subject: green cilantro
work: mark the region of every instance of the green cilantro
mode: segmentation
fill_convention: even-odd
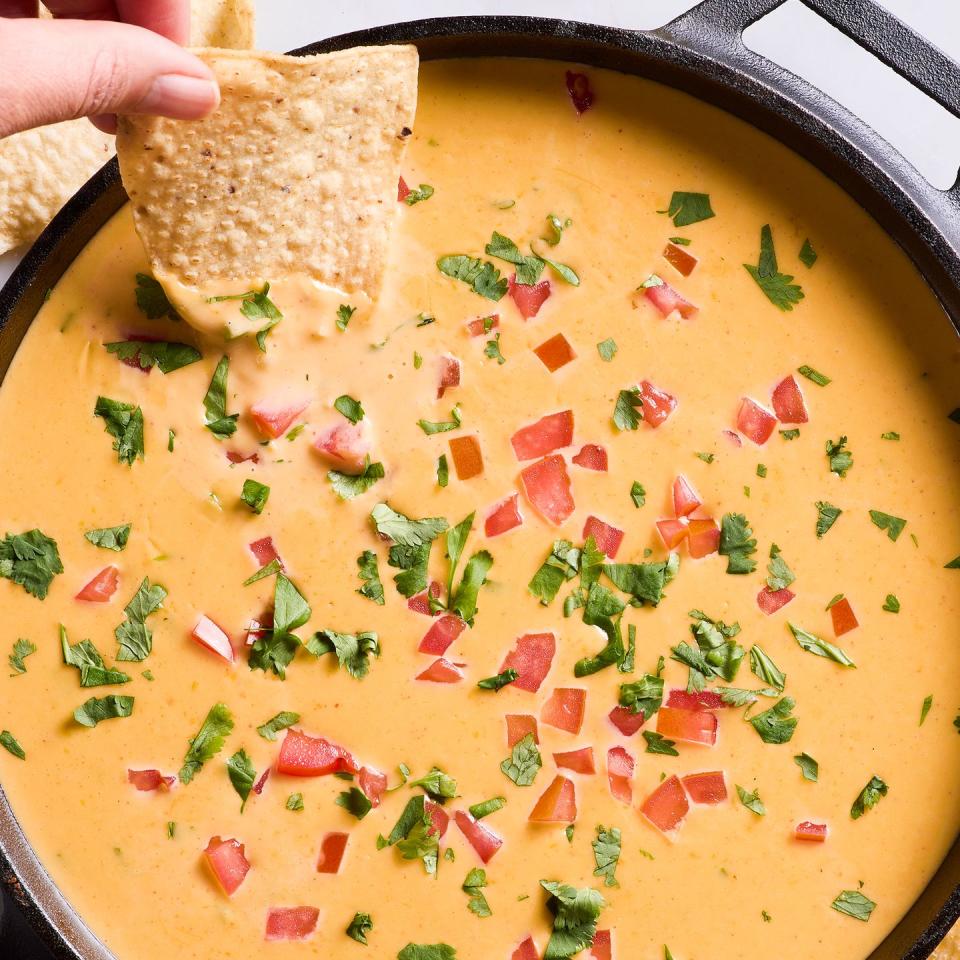
[[[468,873],[462,885],[462,890],[469,895],[468,909],[479,918],[486,918],[491,916],[492,912],[482,889],[487,886],[486,871],[481,868],[472,868]]]
[[[241,799],[241,813],[242,813],[254,783],[256,774],[253,764],[245,750],[241,748],[226,761],[229,779],[234,789]]]
[[[299,792],[296,792],[289,795],[285,803],[285,808],[292,812],[300,812],[304,810],[303,794]]]
[[[92,529],[84,533],[85,539],[92,544],[103,549],[107,549],[117,552],[123,551],[127,544],[132,526],[130,523],[113,527]]]
[[[876,805],[888,792],[888,786],[883,779],[874,774],[852,804],[850,812],[851,819],[857,820]]]
[[[601,825],[596,828],[597,838],[591,842],[596,866],[593,872],[594,876],[603,877],[605,886],[610,887],[620,886],[615,875],[622,849],[620,828],[612,827],[608,830]]]
[[[105,343],[106,350],[123,361],[135,360],[141,370],[149,371],[155,365],[164,375],[189,365],[202,359],[202,355],[195,347],[181,342],[133,340]]]
[[[620,390],[616,401],[613,416],[613,422],[619,431],[637,430],[643,417],[642,412],[643,403],[639,388],[633,387],[624,390]]]
[[[158,584],[151,584],[149,578],[144,578],[133,597],[124,608],[126,619],[113,631],[119,645],[116,659],[122,661],[143,661],[152,652],[152,632],[146,625],[146,618],[160,608],[167,595],[165,588]]]
[[[818,516],[816,526],[816,534],[818,539],[823,537],[832,527],[843,511],[839,508],[825,501],[817,501],[815,505],[818,512]]]
[[[758,462],[756,469],[756,473],[757,477],[762,478],[766,478],[768,473],[766,465]]]
[[[825,640],[807,632],[793,623],[787,624],[801,649],[820,657],[832,660],[840,665],[848,667],[855,667],[854,663],[842,649]]]
[[[379,462],[371,463],[367,456],[362,472],[356,475],[335,471],[328,471],[327,478],[336,493],[342,500],[350,500],[368,491],[377,481],[385,476],[383,464]]]
[[[786,676],[760,646],[754,645],[750,652],[750,671],[764,683],[780,692],[785,688]]]
[[[22,747],[10,731],[4,730],[0,732],[0,746],[4,747],[8,752],[17,758],[22,760],[26,760],[26,753]]]
[[[546,217],[548,228],[548,235],[542,238],[550,245],[554,246],[558,245],[562,237],[564,230],[572,226],[573,222],[570,218],[562,218],[552,213]]]
[[[907,522],[906,520],[877,510],[869,510],[870,518],[874,525],[880,529],[886,531],[889,539],[895,542],[902,532]]]
[[[179,319],[159,282],[151,276],[143,273],[136,273],[136,280],[135,297],[138,308],[150,319],[159,319],[167,315],[174,320]]]
[[[506,804],[506,800],[503,796],[498,796],[482,802],[475,804],[469,806],[469,813],[475,820],[479,820],[496,812],[503,808]]]
[[[807,365],[803,365],[798,368],[798,372],[803,376],[815,384],[822,387],[828,385],[832,382],[831,378],[811,367]]]
[[[445,488],[449,482],[449,468],[447,458],[445,454],[441,454],[438,458],[436,471],[437,475],[437,483],[440,488]]]
[[[638,509],[645,505],[646,492],[642,484],[635,480],[630,487],[630,496],[636,508]]]
[[[727,574],[750,574],[756,569],[756,561],[750,556],[756,552],[757,542],[753,537],[753,532],[747,519],[742,513],[727,513],[722,516],[719,546],[719,553],[728,557]]]
[[[178,775],[180,782],[185,785],[190,783],[206,762],[214,758],[221,751],[225,739],[233,729],[234,721],[229,709],[222,703],[217,703],[210,709],[197,734],[190,740],[183,764]]]
[[[768,587],[771,591],[777,591],[789,587],[795,580],[795,576],[782,557],[780,549],[776,544],[772,544],[770,550],[770,560],[767,567],[768,575],[766,582]]]
[[[645,753],[671,756],[679,756],[679,752],[675,748],[675,742],[654,731],[642,731],[642,735],[647,744]]]
[[[90,698],[74,711],[73,715],[76,722],[87,727],[95,727],[98,723],[108,719],[129,717],[132,713],[134,702],[133,696],[108,695],[102,698]]]
[[[226,414],[227,394],[227,380],[229,369],[229,359],[225,354],[217,364],[209,386],[203,400],[203,404],[205,412],[205,424],[218,440],[226,439],[235,433],[239,414]]]
[[[757,816],[766,816],[766,809],[760,797],[757,788],[752,792],[746,791],[743,787],[738,784],[736,788],[739,799],[743,805]]]
[[[451,411],[451,420],[447,421],[433,422],[422,419],[417,421],[419,426],[423,431],[428,436],[440,433],[450,432],[459,429],[462,424],[462,419],[459,407],[455,406]]]
[[[673,191],[667,210],[658,212],[665,212],[673,221],[675,227],[683,227],[715,217],[715,213],[712,209],[709,194],[697,192]]]
[[[566,960],[593,944],[600,912],[606,904],[600,893],[590,888],[577,888],[561,883],[541,880],[541,885],[548,894],[547,908],[553,916],[553,926],[550,938],[543,955],[543,960]]]
[[[351,787],[348,791],[340,792],[333,802],[358,820],[362,820],[370,811],[373,805],[369,798],[358,787]]]
[[[918,726],[922,726],[933,704],[933,695],[927,695],[922,704],[919,723]]]
[[[892,431],[888,431],[881,434],[881,439],[892,441],[900,441],[901,436],[898,432]]]
[[[528,585],[528,591],[540,601],[541,605],[547,606],[554,600],[564,582],[575,577],[579,569],[580,552],[571,542],[564,540],[555,540],[550,554],[535,574]]]
[[[404,201],[407,205],[412,206],[418,203],[429,199],[434,193],[434,188],[428,184],[420,184],[418,189],[410,189]]]
[[[279,732],[288,728],[299,722],[301,716],[295,712],[287,711],[282,711],[263,724],[257,727],[257,733],[266,740],[272,742],[276,741]]]
[[[168,428],[168,441],[167,446],[168,452],[172,453],[174,451],[174,447],[176,434],[173,428]]]
[[[107,668],[101,656],[94,645],[90,640],[83,640],[74,645],[70,645],[66,630],[62,624],[58,627],[63,661],[67,665],[76,667],[80,672],[80,683],[82,687],[123,684],[129,682],[131,678],[125,673],[116,669]]]
[[[334,402],[334,408],[352,423],[355,424],[364,418],[365,413],[360,402],[346,395],[340,395]]]
[[[249,478],[244,481],[240,497],[241,501],[247,505],[253,513],[258,515],[262,513],[268,499],[270,492],[270,487],[255,480]]]
[[[311,614],[311,608],[294,583],[283,572],[277,572],[274,586],[274,621],[272,630],[260,633],[250,649],[248,663],[251,669],[269,670],[284,680],[286,673],[286,668],[292,661],[301,644],[299,639],[292,632],[307,622]]]
[[[849,470],[853,465],[853,453],[844,449],[847,443],[847,436],[841,436],[837,442],[826,440],[825,448],[830,471],[844,479]]]
[[[791,429],[781,430],[779,432],[782,438],[786,441],[790,441],[799,438],[800,434],[799,428],[789,428]]]
[[[900,600],[894,594],[887,594],[885,601],[882,607],[883,611],[894,613],[899,613],[901,608]]]
[[[477,685],[480,689],[491,690],[497,692],[517,679],[519,675],[515,669],[510,668],[498,674],[478,681]]]
[[[712,464],[716,458],[715,454],[710,452],[695,452],[695,456],[699,459],[708,464]]]
[[[335,653],[338,662],[354,679],[363,679],[369,671],[371,656],[379,658],[381,651],[377,633],[368,631],[352,634],[347,634],[326,630],[315,633],[305,644],[306,649],[317,658],[329,653]]]
[[[367,935],[373,928],[373,923],[370,913],[365,913],[357,912],[349,924],[346,930],[347,936],[364,945],[368,945]]]
[[[25,658],[36,652],[37,648],[29,639],[20,638],[15,641],[11,654],[8,655],[8,661],[10,668],[13,672],[10,676],[20,675],[27,672],[25,663],[24,662]]]
[[[248,586],[252,584],[275,574],[283,569],[280,559],[276,557],[249,577],[243,581],[243,586]]]
[[[661,707],[663,698],[664,682],[662,677],[645,674],[640,680],[620,685],[618,701],[619,705],[627,709],[633,714],[642,714],[645,721],[650,719]]]
[[[237,295],[225,295],[207,298],[207,303],[213,303],[229,301],[239,301],[242,315],[252,321],[267,321],[266,326],[260,331],[263,336],[282,319],[283,315],[269,297],[270,283],[266,281],[260,290],[251,290]],[[261,350],[266,349],[263,342],[258,335],[258,344]]]
[[[846,890],[840,893],[831,904],[832,908],[841,913],[864,922],[868,921],[873,911],[876,907],[876,903],[858,891]]]
[[[800,768],[804,779],[813,782],[817,782],[819,774],[819,763],[813,758],[804,752],[793,757],[794,761]]]
[[[375,552],[366,549],[362,554],[357,557],[358,575],[363,582],[357,593],[371,600],[382,607],[385,603],[383,584],[380,579],[378,564],[378,558]]]
[[[782,744],[790,741],[797,725],[798,719],[790,716],[795,704],[794,698],[788,696],[783,698],[767,710],[750,718],[749,721],[764,742],[770,744]]]
[[[456,960],[456,950],[445,943],[429,944],[417,944],[409,943],[397,954],[397,960]]]
[[[782,311],[791,311],[804,297],[801,287],[793,282],[793,276],[779,272],[770,225],[764,225],[761,229],[759,260],[757,266],[744,263],[744,267],[770,301]]]
[[[440,272],[447,276],[465,283],[477,294],[495,302],[500,300],[507,293],[508,281],[500,276],[500,271],[490,262],[460,254],[441,257],[436,263]]]
[[[804,241],[798,255],[799,260],[808,268],[812,268],[818,257],[808,237]]]
[[[97,396],[93,415],[104,419],[105,431],[115,439],[111,449],[117,452],[119,462],[132,466],[136,459],[144,460],[144,419],[140,407],[101,396]]]
[[[618,350],[617,344],[613,338],[608,338],[596,344],[601,359],[605,362],[611,362],[615,357]]]
[[[960,554],[958,556],[944,565],[944,569],[960,569]],[[2,570],[1,566],[0,570]]]
[[[541,755],[532,734],[528,733],[512,747],[511,756],[503,761],[500,766],[503,773],[512,781],[519,786],[528,786],[533,783],[542,765]]]
[[[341,304],[337,310],[336,326],[341,332],[346,331],[348,325],[352,317],[356,311],[355,307],[345,304]]]
[[[501,335],[498,331],[492,340],[486,342],[484,350],[484,355],[489,359],[496,360],[499,365],[506,363],[506,359],[502,354],[500,346],[500,339]]]
[[[166,831],[168,839],[174,839],[176,834],[176,830],[177,824],[173,821],[168,821],[166,825]]]
[[[439,850],[439,840],[429,810],[425,805],[425,797],[421,794],[410,799],[386,841],[384,845],[395,846],[404,860],[421,860],[427,873],[432,875],[436,873]]]
[[[532,285],[537,283],[545,266],[545,260],[535,255],[528,256],[521,254],[516,244],[511,240],[498,232],[494,231],[489,242],[485,248],[485,252],[489,255],[513,264],[515,268],[516,283],[523,285]]]

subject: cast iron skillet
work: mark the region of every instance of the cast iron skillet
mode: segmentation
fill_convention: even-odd
[[[414,42],[424,59],[483,56],[535,57],[579,62],[649,77],[686,91],[743,118],[787,144],[844,187],[907,252],[938,297],[960,333],[960,180],[946,192],[934,188],[876,133],[819,90],[744,47],[741,35],[746,27],[782,4],[783,0],[706,0],[658,31],[634,32],[573,22],[521,17],[471,17],[422,20],[339,36],[294,52],[307,55],[369,43]],[[80,250],[126,199],[114,159],[83,187],[44,232],[0,293],[0,379],[5,375],[19,343],[45,297]],[[807,5],[956,115],[960,116],[960,67],[870,0],[801,0]],[[0,878],[57,957],[66,960],[110,960],[111,956],[56,889],[23,835],[0,788]],[[869,960],[919,960],[926,959],[960,914],[960,838],[925,891]]]

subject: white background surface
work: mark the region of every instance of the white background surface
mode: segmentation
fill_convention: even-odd
[[[960,161],[960,122],[863,52],[796,0],[788,0],[783,7],[747,31],[747,45],[809,79],[855,111],[900,149],[933,184],[944,189],[954,181]],[[406,0],[402,4],[396,0],[257,0],[257,46],[283,51],[332,35],[375,25],[423,17],[471,14],[527,14],[595,22],[632,29],[653,29],[695,4],[689,0]],[[881,0],[885,7],[932,40],[955,59],[960,60],[960,0]],[[4,281],[19,258],[16,253],[0,257],[0,282]]]

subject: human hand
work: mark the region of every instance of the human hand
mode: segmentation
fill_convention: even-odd
[[[197,119],[210,113],[219,103],[219,92],[213,75],[206,65],[179,45],[188,41],[190,20],[189,0],[47,0],[46,4],[56,19],[37,19],[37,0],[0,0],[0,137],[43,124],[86,116],[107,133],[115,130],[115,113],[150,113],[181,119]]]

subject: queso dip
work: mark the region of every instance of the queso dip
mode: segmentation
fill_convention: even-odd
[[[0,781],[27,836],[66,897],[119,959],[367,956],[413,960],[536,958],[862,960],[886,936],[928,882],[960,828],[959,648],[960,554],[958,342],[928,288],[877,225],[832,183],[761,133],[688,97],[645,81],[550,63],[484,60],[423,65],[417,126],[406,155],[386,283],[372,310],[288,284],[224,286],[222,304],[260,322],[261,339],[198,335],[174,314],[151,278],[127,208],[111,219],[49,294],[0,390],[5,497],[0,592],[11,669],[0,680]]]

